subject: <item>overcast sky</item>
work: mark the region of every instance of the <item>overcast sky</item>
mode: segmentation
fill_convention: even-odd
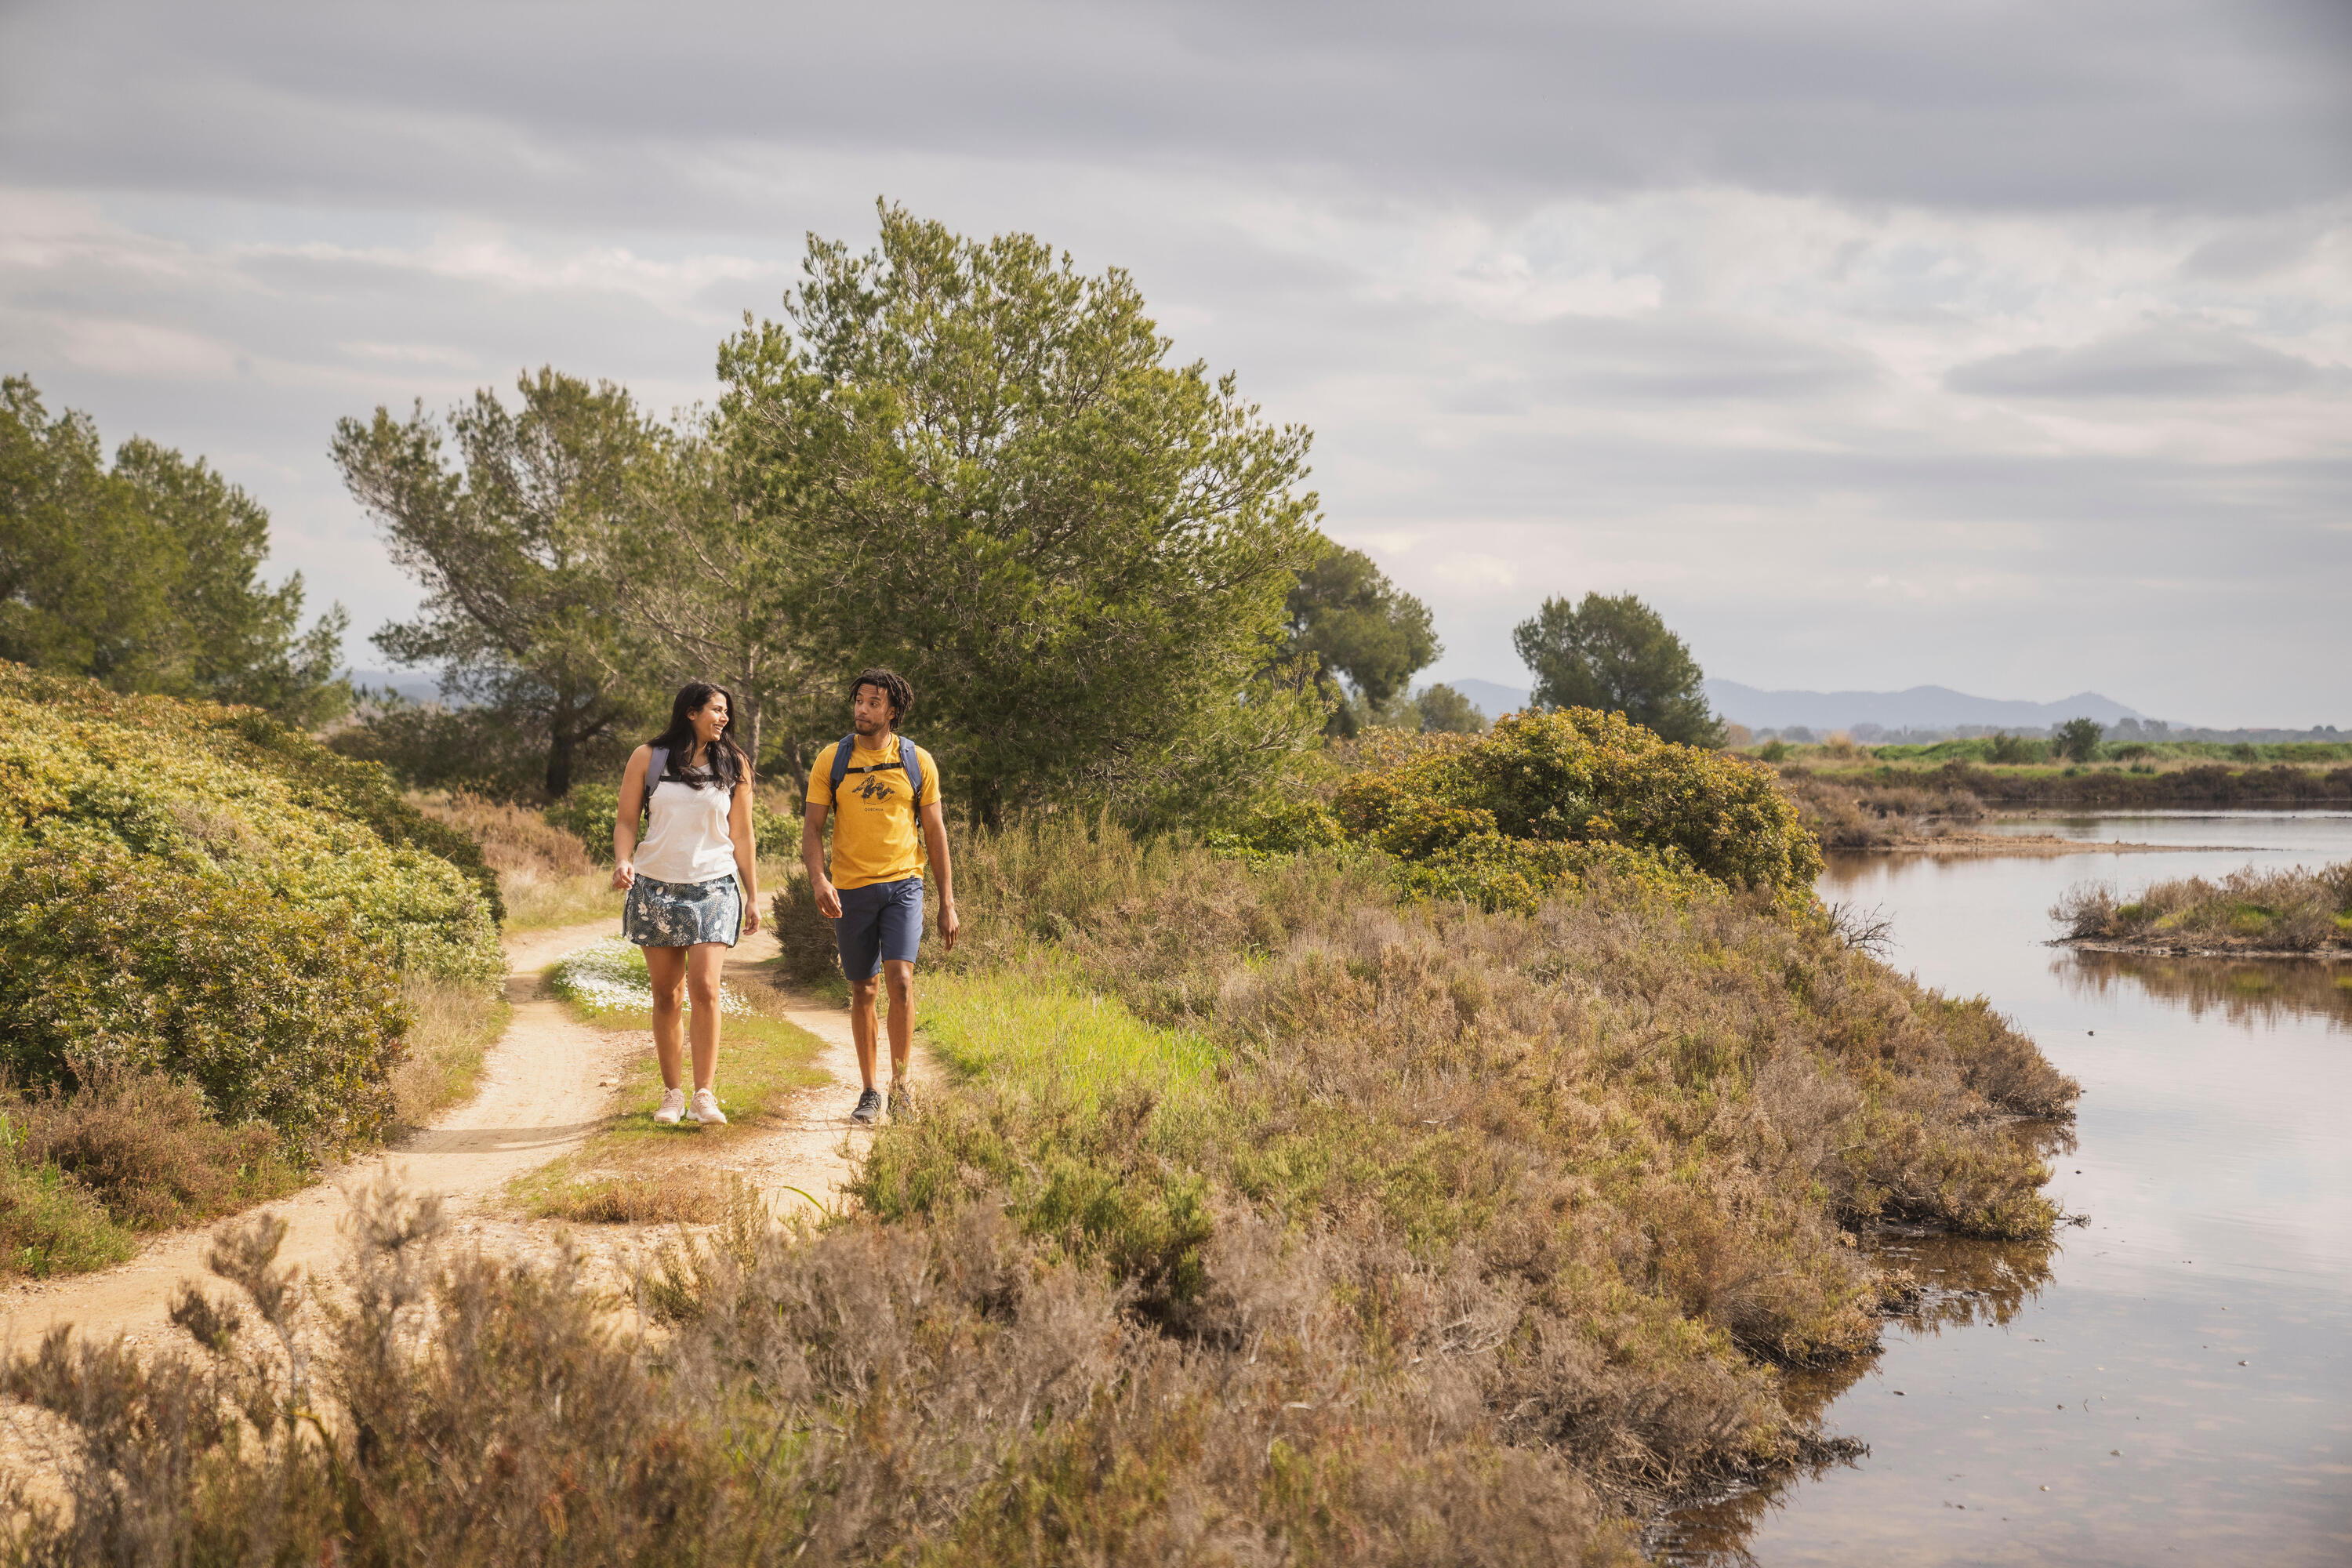
[[[279,569],[353,612],[352,661],[380,664],[364,636],[415,603],[324,457],[335,418],[421,397],[433,407],[541,363],[623,381],[658,409],[710,398],[714,346],[746,310],[773,315],[810,231],[867,244],[879,195],[974,234],[1021,229],[1136,277],[1180,354],[1234,371],[1271,417],[1311,426],[1326,525],[1433,605],[1446,654],[1433,674],[1524,683],[1509,630],[1547,595],[1635,590],[1661,608],[1712,674],[1762,687],[1893,689],[1923,682],[2039,700],[2093,688],[2145,711],[2201,724],[2352,724],[2352,6],[2347,0],[1653,0],[1652,4],[708,5],[0,3],[0,366],[97,417],[110,443],[136,432],[210,458],[272,510]]]

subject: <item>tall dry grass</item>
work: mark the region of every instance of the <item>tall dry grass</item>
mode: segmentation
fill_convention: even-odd
[[[480,847],[484,861],[497,874],[507,908],[507,929],[528,930],[585,922],[609,914],[617,920],[623,896],[610,888],[609,872],[600,868],[580,838],[525,807],[460,792],[447,795],[413,795],[410,801],[426,815],[467,834]]]

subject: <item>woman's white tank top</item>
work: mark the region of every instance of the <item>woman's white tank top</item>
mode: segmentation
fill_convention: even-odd
[[[637,874],[666,882],[690,884],[721,879],[736,873],[734,849],[728,827],[732,792],[716,787],[698,788],[671,778],[653,784],[647,830],[633,861]]]

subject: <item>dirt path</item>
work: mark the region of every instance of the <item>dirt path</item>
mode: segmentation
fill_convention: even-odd
[[[497,1201],[513,1178],[578,1147],[611,1113],[625,1066],[651,1047],[646,1037],[582,1025],[562,1003],[542,994],[541,973],[558,958],[612,933],[609,920],[587,924],[513,934],[507,942],[511,1022],[488,1057],[476,1098],[381,1156],[329,1172],[309,1189],[266,1206],[289,1221],[278,1258],[314,1274],[331,1270],[341,1255],[345,1184],[372,1176],[381,1162],[411,1189],[441,1194],[456,1213],[458,1233],[496,1247],[545,1243],[551,1226],[499,1214]],[[848,1118],[860,1085],[847,1009],[776,984],[761,964],[778,951],[765,931],[744,941],[730,965],[730,982],[763,986],[771,1006],[824,1042],[817,1065],[836,1081],[796,1097],[782,1129],[729,1150],[728,1164],[752,1181],[777,1215],[843,1204],[840,1188],[874,1134]],[[95,1274],[22,1283],[0,1292],[0,1347],[28,1345],[55,1324],[73,1324],[84,1335],[123,1335],[133,1344],[157,1342],[170,1333],[165,1313],[183,1279],[225,1291],[203,1267],[209,1228],[158,1235],[128,1263]],[[645,1227],[614,1227],[593,1250],[607,1254]],[[926,1081],[919,1039],[912,1068],[919,1101]]]
[[[768,989],[767,1004],[790,1022],[817,1037],[824,1045],[815,1065],[832,1076],[835,1083],[797,1095],[790,1109],[788,1126],[743,1148],[731,1163],[761,1189],[772,1212],[782,1217],[796,1210],[809,1214],[811,1197],[829,1209],[842,1205],[840,1187],[872,1141],[873,1130],[849,1119],[861,1087],[848,1009],[773,982],[763,970],[758,982]],[[749,965],[774,957],[778,951],[772,935],[763,931],[740,944],[734,962]],[[919,1106],[929,1086],[925,1054],[919,1036],[909,1064],[910,1088]],[[880,1044],[879,1085],[887,1089],[887,1040]]]
[[[562,1003],[542,994],[539,973],[562,955],[612,933],[610,921],[517,934],[508,940],[512,1022],[487,1059],[480,1089],[470,1102],[386,1152],[382,1159],[413,1188],[441,1193],[463,1211],[499,1194],[512,1177],[577,1146],[608,1112],[619,1066],[628,1054],[625,1039],[576,1023]],[[203,1263],[206,1229],[156,1236],[132,1261],[94,1274],[21,1284],[0,1293],[0,1344],[25,1346],[55,1324],[74,1323],[85,1335],[123,1333],[134,1343],[152,1341],[164,1328],[168,1303],[183,1279],[208,1279]],[[340,1252],[339,1224],[347,1209],[342,1186],[376,1168],[373,1159],[329,1172],[316,1184],[268,1206],[290,1223],[279,1257],[314,1272],[331,1268]]]

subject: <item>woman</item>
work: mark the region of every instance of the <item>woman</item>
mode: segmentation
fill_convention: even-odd
[[[732,735],[731,695],[720,687],[693,681],[677,692],[667,731],[632,753],[624,771],[614,836],[614,887],[626,889],[623,934],[644,949],[654,994],[653,1031],[666,1092],[655,1122],[675,1126],[683,1116],[708,1125],[726,1122],[712,1089],[720,1024],[721,973],[725,951],[759,924],[751,799],[751,763]],[[690,1108],[681,1086],[682,1000],[691,994],[694,1093]],[[647,826],[642,847],[635,842],[641,816]]]

